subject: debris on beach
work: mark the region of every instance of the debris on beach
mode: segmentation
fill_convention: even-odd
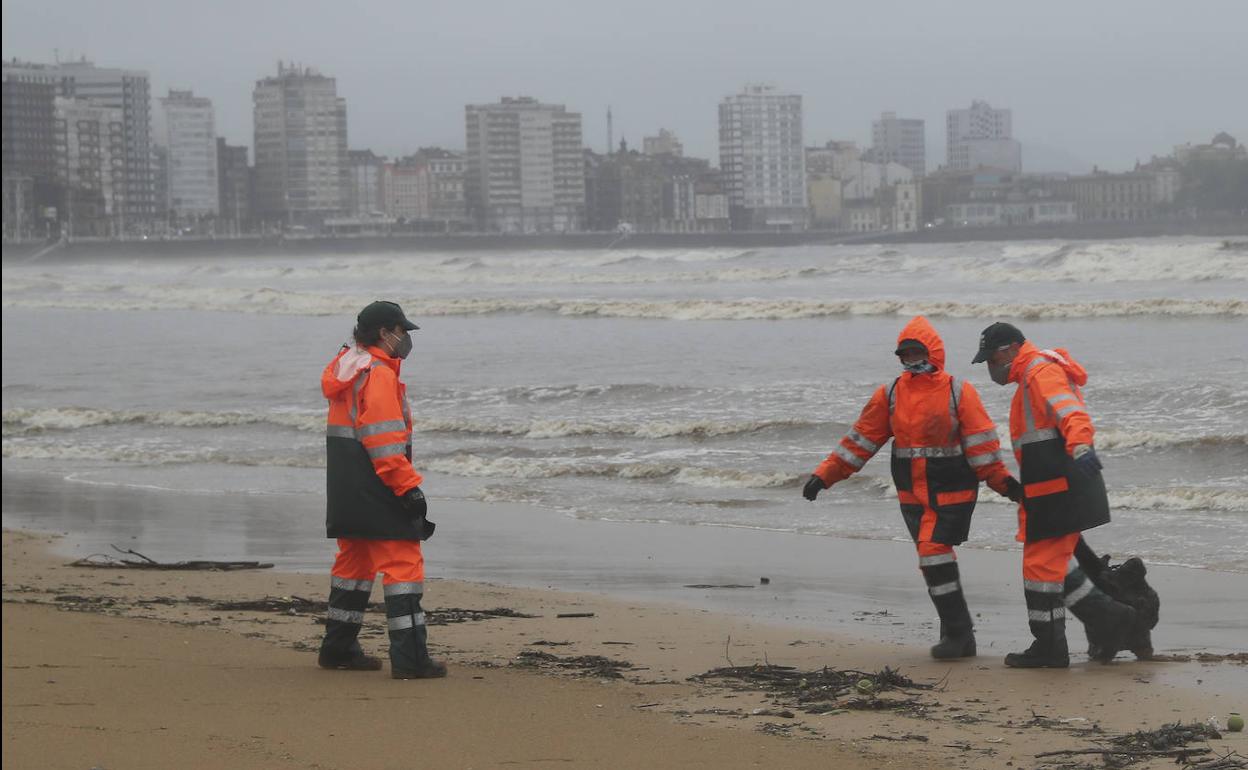
[[[108,554],[92,554],[72,562],[66,566],[77,567],[125,569],[230,571],[274,568],[274,564],[254,561],[228,561],[196,560],[172,562],[158,562],[143,554],[131,549],[123,549],[113,544],[112,548],[120,553],[138,557],[138,560],[114,557]]]
[[[767,693],[777,700],[795,704],[795,708],[810,714],[825,714],[847,709],[862,710],[921,710],[923,706],[911,691],[935,689],[936,684],[918,683],[888,667],[875,673],[825,668],[812,671],[802,671],[792,666],[762,665],[721,667],[689,678],[693,681],[713,684],[735,690]],[[880,697],[889,691],[906,697]]]
[[[1205,663],[1223,662],[1248,663],[1248,652],[1238,652],[1223,654],[1201,652],[1190,654],[1156,654],[1140,659],[1149,662],[1190,662],[1194,661]]]
[[[1186,747],[1190,743],[1197,741],[1206,741],[1210,739],[1221,739],[1222,735],[1216,728],[1206,723],[1195,722],[1185,726],[1177,722],[1152,730],[1135,732],[1115,738],[1111,741],[1114,745],[1127,748],[1160,750]]]
[[[867,737],[871,740],[898,741],[904,741],[929,742],[929,737],[924,735],[909,733],[896,736],[885,735],[877,733]]]
[[[1121,768],[1159,757],[1174,758],[1176,764],[1182,764],[1186,768],[1200,768],[1204,770],[1227,770],[1245,767],[1241,759],[1233,753],[1219,757],[1206,757],[1214,751],[1206,746],[1188,746],[1193,742],[1221,739],[1220,731],[1207,723],[1193,723],[1186,725],[1177,722],[1152,730],[1138,731],[1109,739],[1108,745],[1090,748],[1057,750],[1035,754],[1036,758],[1046,758],[1100,755],[1103,768]],[[1198,761],[1192,757],[1202,757]]]
[[[751,585],[737,584],[687,584],[682,587],[693,589],[745,589],[754,588]],[[761,580],[765,581],[768,579],[764,578]],[[761,584],[767,584],[765,582]]]
[[[562,657],[536,650],[524,650],[518,654],[512,664],[517,667],[555,669],[568,671],[578,676],[612,679],[623,678],[621,670],[633,669],[633,663],[617,660],[595,655],[568,657]]]

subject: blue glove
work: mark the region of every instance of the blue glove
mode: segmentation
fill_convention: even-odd
[[[1073,458],[1076,468],[1087,477],[1092,477],[1102,470],[1103,466],[1096,454],[1094,448],[1089,445],[1078,445],[1073,452]]]

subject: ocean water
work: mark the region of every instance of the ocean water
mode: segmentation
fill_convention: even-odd
[[[887,448],[858,475],[808,503],[800,497],[800,484],[851,424],[875,387],[899,374],[893,348],[897,332],[913,314],[927,314],[945,339],[949,370],[975,384],[1004,434],[1010,392],[970,365],[980,329],[995,320],[1013,321],[1041,347],[1065,347],[1090,370],[1087,396],[1114,509],[1114,523],[1089,534],[1097,548],[1171,564],[1248,572],[1248,247],[1203,239],[718,249],[378,254],[331,257],[255,257],[6,263],[3,272],[3,453],[5,472],[58,473],[71,483],[263,494],[318,494],[323,488],[324,402],[319,393],[319,372],[349,335],[356,311],[375,298],[395,299],[422,328],[404,370],[415,421],[414,459],[430,498],[531,504],[583,518],[759,528],[841,538],[906,539],[888,478]],[[1012,548],[1014,508],[985,489],[967,547]]]

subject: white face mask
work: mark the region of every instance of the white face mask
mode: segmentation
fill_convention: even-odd
[[[935,366],[931,364],[927,359],[922,360],[902,365],[903,370],[915,374],[931,373],[935,371]]]

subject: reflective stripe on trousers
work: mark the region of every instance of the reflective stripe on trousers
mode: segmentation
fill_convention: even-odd
[[[387,626],[390,631],[394,631],[403,630],[426,625],[426,618],[424,612],[417,613],[387,618]]]

